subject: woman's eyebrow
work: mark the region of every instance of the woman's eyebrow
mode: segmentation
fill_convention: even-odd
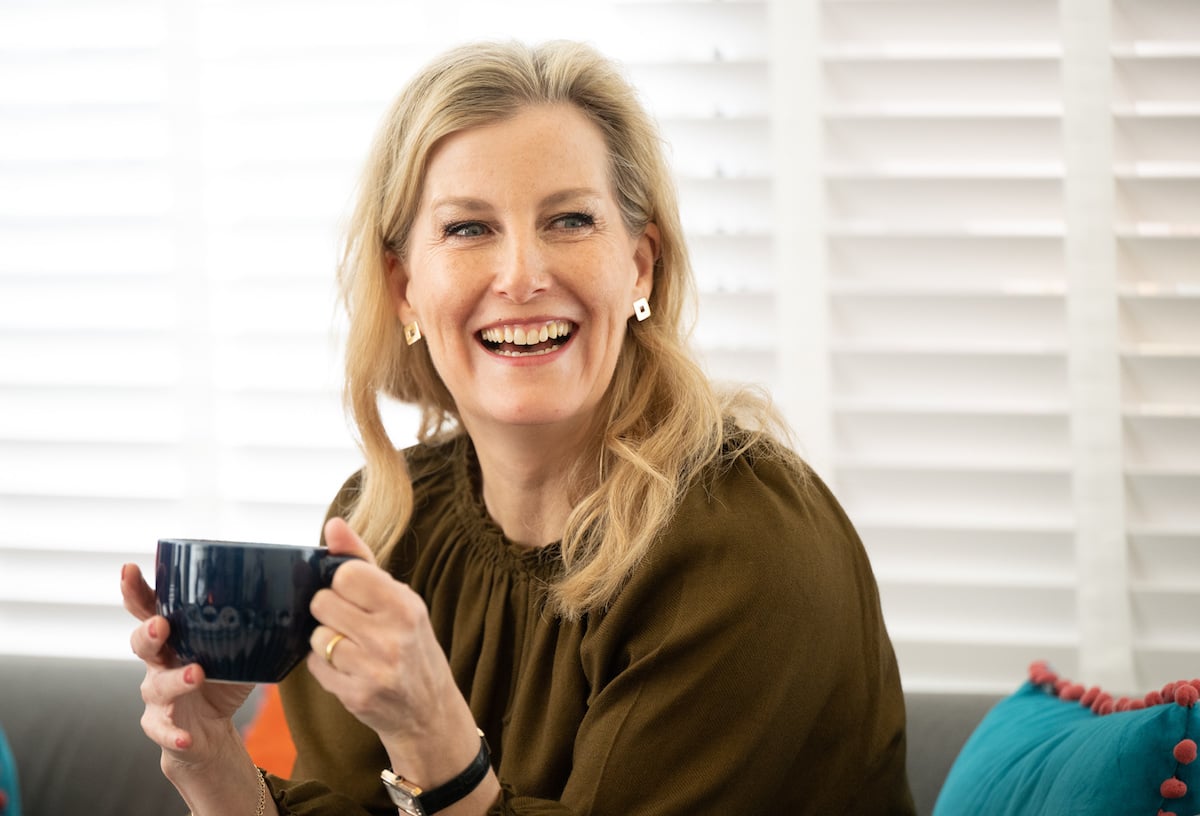
[[[489,211],[493,209],[491,204],[480,198],[468,196],[448,196],[434,199],[431,203],[431,210],[435,212],[444,209],[452,209],[469,213],[479,213]],[[549,208],[571,201],[576,201],[582,199],[597,199],[603,196],[601,192],[589,187],[576,187],[555,191],[542,198],[538,203],[540,208]]]
[[[570,188],[552,193],[543,198],[539,203],[541,207],[552,207],[568,201],[586,198],[591,199],[597,199],[601,197],[601,192],[589,187],[580,187],[576,188]]]
[[[491,209],[491,205],[484,200],[472,197],[447,197],[435,199],[432,203],[431,209],[435,211],[443,209],[456,209],[474,213],[487,211]]]

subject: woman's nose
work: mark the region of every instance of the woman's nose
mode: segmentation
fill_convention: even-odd
[[[503,248],[498,260],[492,289],[496,294],[515,303],[525,303],[546,290],[549,279],[546,256],[537,238],[509,234],[503,244]]]

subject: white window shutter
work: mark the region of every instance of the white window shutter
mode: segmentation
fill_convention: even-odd
[[[1193,624],[1200,616],[1200,81],[1200,5],[1180,0],[1121,0],[1112,4],[1114,238],[1115,242],[1124,479],[1135,669],[1142,684],[1197,676],[1200,663],[1200,632]]]
[[[677,173],[703,303],[696,338],[715,376],[755,379],[769,386],[775,373],[773,324],[760,318],[771,306],[769,118],[765,2],[605,1],[568,16],[558,0],[441,3],[362,0],[342,3],[197,0],[108,0],[0,5],[0,519],[0,652],[127,656],[132,620],[120,606],[118,565],[133,560],[150,573],[156,538],[169,535],[312,543],[329,499],[360,461],[340,406],[342,320],[333,288],[339,229],[376,124],[409,75],[436,54],[461,41],[479,38],[586,39],[622,62],[664,127]],[[386,415],[396,443],[409,444],[416,429],[412,409],[391,406]]]
[[[556,0],[443,4],[365,0],[343,3],[112,0],[0,6],[0,429],[0,652],[126,655],[130,620],[120,606],[115,571],[127,559],[149,568],[156,537],[173,534],[312,542],[329,496],[359,462],[339,407],[341,321],[332,292],[338,228],[375,123],[406,76],[444,47],[472,37],[585,38],[623,62],[662,125],[672,154],[700,291],[696,344],[714,378],[762,383],[792,418],[801,447],[846,505],[872,555],[906,687],[1010,690],[1035,658],[1083,680],[1137,691],[1197,673],[1200,552],[1200,95],[1200,7],[1188,0],[743,0],[608,0],[570,17]],[[400,445],[412,438],[412,412],[398,407],[387,418]]]
[[[1016,683],[1030,650],[1069,671],[1076,665],[1077,634],[1072,546],[1070,414],[1065,273],[1061,256],[1064,231],[1058,20],[1053,2],[986,2],[820,3],[817,48],[822,110],[822,199],[828,335],[831,457],[826,470],[872,554],[906,685],[911,687],[1006,688]]]
[[[974,2],[834,0],[794,5],[780,1],[772,9],[802,32],[795,55],[782,35],[775,37],[774,67],[784,63],[799,80],[773,96],[776,114],[821,109],[819,131],[792,122],[793,146],[805,151],[781,180],[789,195],[776,197],[776,218],[816,225],[820,238],[777,243],[781,300],[816,330],[781,323],[782,394],[798,427],[820,441],[814,459],[841,496],[870,550],[907,687],[1010,690],[1033,659],[1048,659],[1062,672],[1131,691],[1195,673],[1200,643],[1183,621],[1195,619],[1200,548],[1197,533],[1197,297],[1199,115],[1195,77],[1200,66],[1200,13],[1187,2]],[[804,389],[814,374],[829,388]]]
[[[0,11],[0,266],[0,512],[5,524],[0,543],[0,647],[5,651],[127,652],[128,617],[120,607],[117,577],[121,561],[142,558],[157,532],[170,529],[186,506],[187,464],[177,455],[187,432],[180,399],[179,299],[174,272],[178,249],[172,233],[173,170],[171,158],[165,21],[150,4],[87,5],[6,4]]]

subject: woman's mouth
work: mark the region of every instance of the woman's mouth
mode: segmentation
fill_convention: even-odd
[[[539,323],[521,324],[509,324],[487,328],[478,333],[479,340],[488,351],[501,356],[514,357],[536,356],[550,353],[563,346],[569,339],[577,327],[573,322],[562,320],[552,320]]]

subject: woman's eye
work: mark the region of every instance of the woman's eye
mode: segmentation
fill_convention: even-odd
[[[445,235],[457,237],[478,237],[483,235],[486,231],[484,225],[478,222],[462,222],[448,225],[444,231]]]
[[[580,229],[594,225],[594,218],[586,213],[570,213],[557,217],[553,223],[561,228],[571,230]]]

